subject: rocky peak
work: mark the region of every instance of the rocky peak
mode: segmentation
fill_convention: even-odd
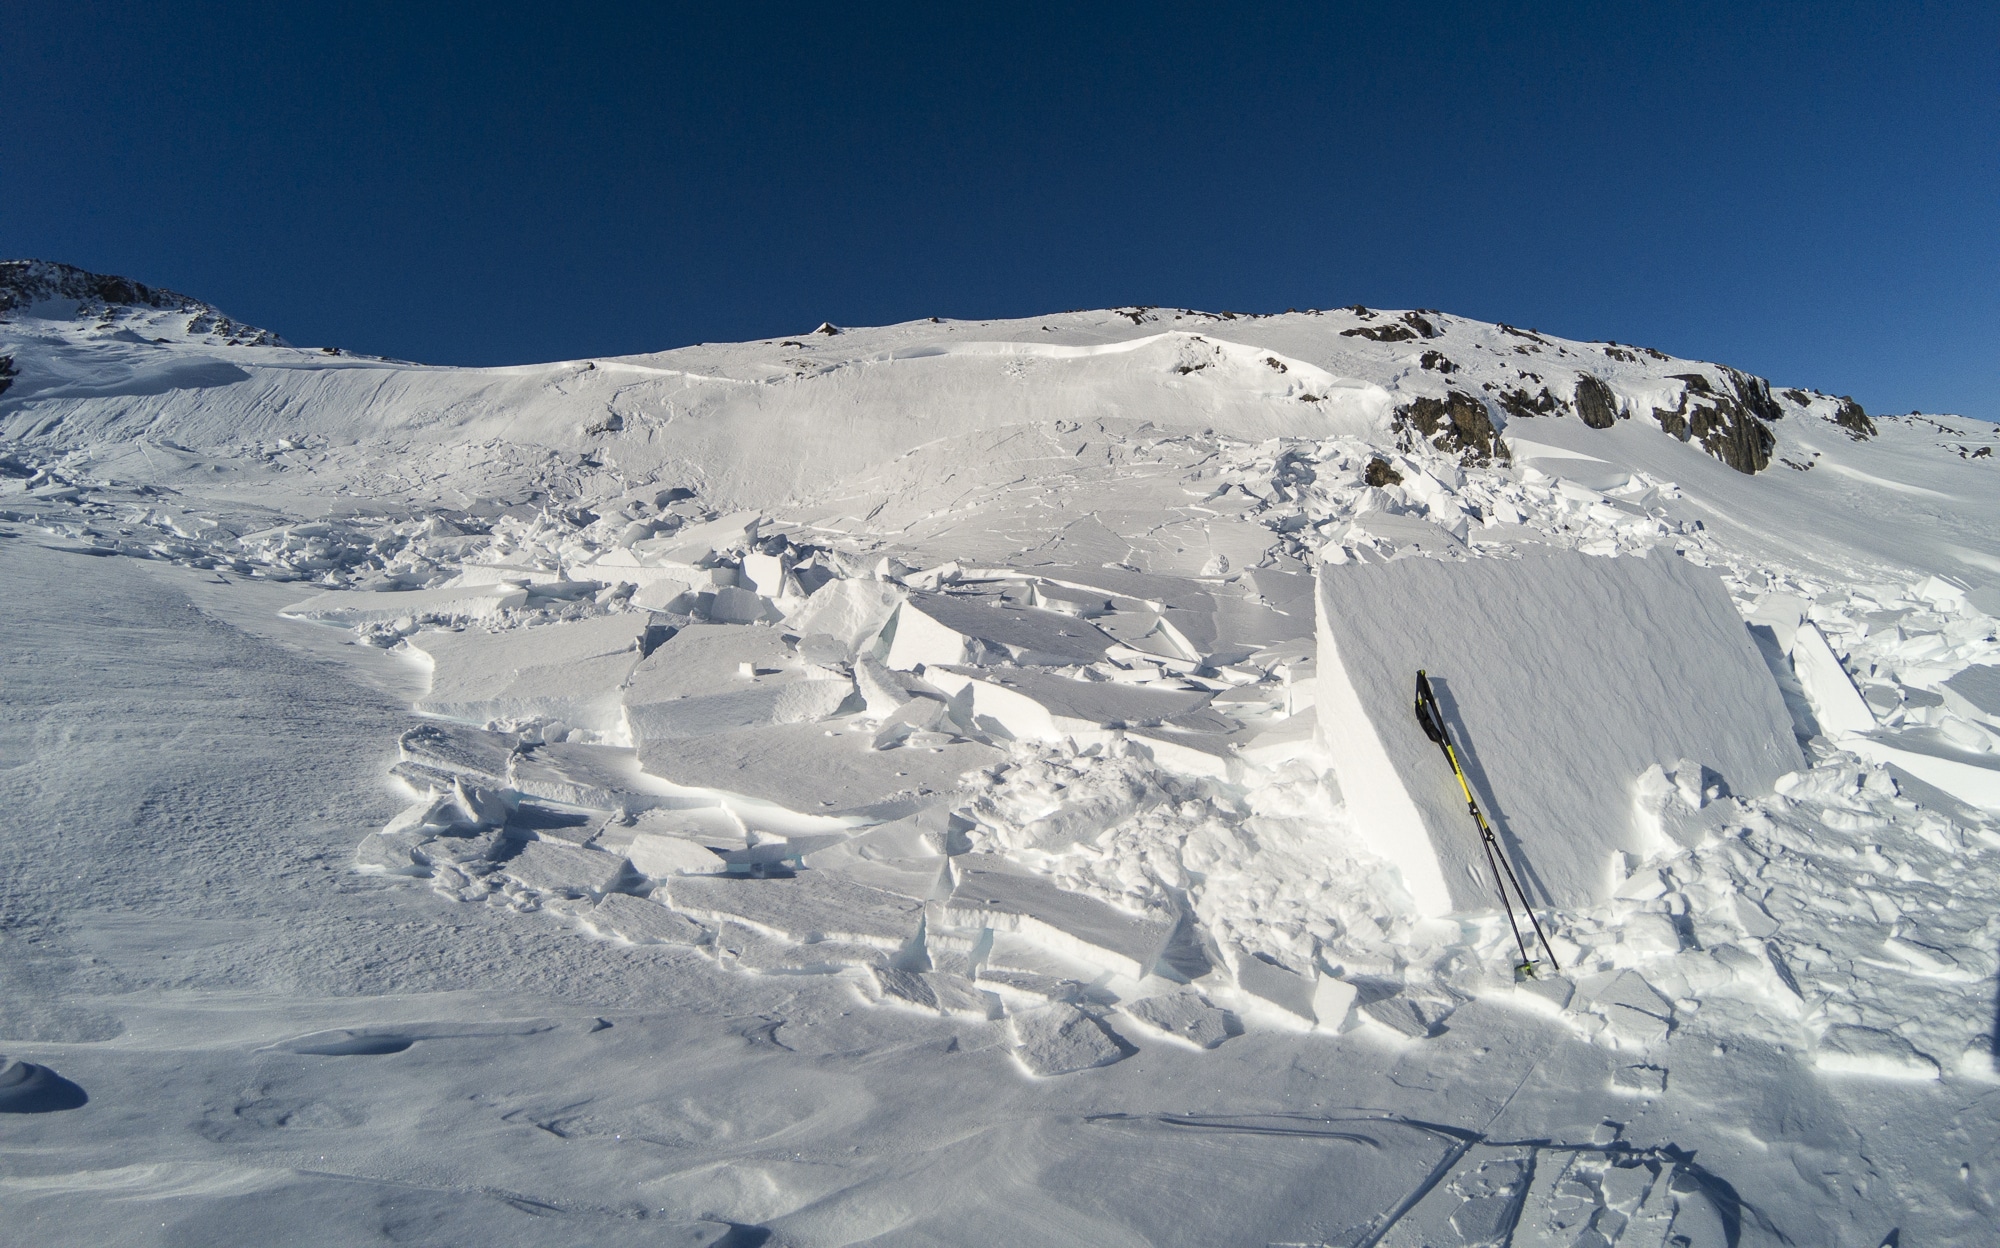
[[[119,309],[141,309],[190,315],[184,332],[217,337],[235,345],[284,345],[282,338],[270,331],[238,323],[211,305],[175,291],[154,287],[121,276],[100,274],[58,262],[28,259],[0,261],[0,319],[38,305],[58,301],[74,301],[76,317],[105,316]]]

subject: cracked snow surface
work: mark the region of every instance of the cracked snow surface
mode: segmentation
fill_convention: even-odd
[[[31,290],[0,322],[0,570],[6,619],[0,772],[14,817],[0,845],[0,1112],[15,1112],[0,1187],[46,1242],[248,1242],[308,1219],[332,1242],[1449,1244],[1676,1245],[1989,1243],[2000,1197],[2000,556],[1993,430],[1959,417],[1867,418],[1851,402],[1648,351],[1423,313],[1356,309],[1255,318],[1144,308],[995,323],[935,322],[515,369],[452,370],[293,348],[179,296],[125,305],[75,283]],[[1559,962],[1522,977],[1507,914],[1452,872],[1472,828],[1424,822],[1446,764],[1402,750],[1405,672],[1381,698],[1356,644],[1431,637],[1469,758],[1532,762],[1477,775]],[[1547,627],[1480,617],[1465,569],[1494,570],[1551,609]],[[1526,704],[1480,718],[1481,673],[1540,671]],[[1675,738],[1629,708],[1659,705],[1700,726]]]

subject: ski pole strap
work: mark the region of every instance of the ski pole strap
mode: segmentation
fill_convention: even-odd
[[[1425,672],[1421,669],[1417,674],[1415,698],[1415,711],[1418,721],[1428,737],[1449,755],[1451,751],[1449,741],[1433,690]]]

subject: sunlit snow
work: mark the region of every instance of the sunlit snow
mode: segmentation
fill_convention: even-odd
[[[0,844],[2,1203],[58,1241],[315,1242],[270,1228],[311,1222],[328,1242],[1566,1244],[1985,1243],[1999,1214],[2000,472],[1992,427],[1956,417],[1891,417],[1712,364],[1422,311],[1330,310],[1257,317],[1140,307],[1003,322],[932,321],[499,370],[441,368],[290,346],[191,300],[45,266],[9,266],[0,341],[0,760],[11,824]],[[1562,969],[1525,978],[1456,784],[1408,706],[1417,667],[1429,670]]]

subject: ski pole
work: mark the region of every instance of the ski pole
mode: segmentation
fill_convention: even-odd
[[[1522,960],[1518,969],[1526,976],[1535,976],[1535,963],[1528,953],[1506,887],[1510,882],[1553,969],[1560,973],[1561,968],[1509,861],[1478,805],[1461,766],[1426,673],[1420,669],[1417,675],[1415,709],[1420,725],[1431,740],[1440,746],[1456,779],[1480,834],[1484,851]]]

